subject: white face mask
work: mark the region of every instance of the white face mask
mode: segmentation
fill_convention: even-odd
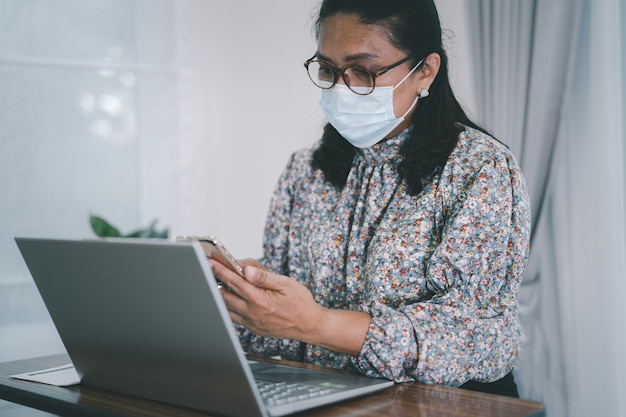
[[[385,86],[377,87],[368,95],[359,95],[353,92],[345,84],[336,84],[330,89],[322,90],[320,105],[327,119],[338,132],[355,147],[366,148],[376,144],[397,127],[414,107],[419,99],[428,95],[428,91],[423,89],[403,116],[396,118],[393,108],[393,91],[409,77],[421,63],[420,61],[396,86]]]

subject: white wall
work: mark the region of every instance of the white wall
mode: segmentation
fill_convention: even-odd
[[[205,195],[219,198],[217,206],[208,202],[213,217],[207,231],[218,235],[232,249],[236,256],[259,256],[263,224],[269,199],[277,178],[291,152],[316,140],[320,135],[324,120],[318,106],[320,92],[308,80],[302,65],[316,50],[313,34],[313,17],[317,9],[318,0],[295,1],[281,0],[260,3],[252,0],[241,2],[223,2],[218,7],[212,6],[195,15],[208,20],[207,24],[213,28],[213,34],[209,38],[219,39],[211,50],[216,63],[230,63],[222,67],[209,66],[209,71],[217,71],[214,80],[220,80],[209,87],[209,93],[214,99],[206,117],[211,121],[211,136],[216,139],[209,152],[218,168],[212,172],[220,180],[211,185],[211,192]],[[469,28],[465,18],[468,3],[464,0],[446,0],[438,2],[445,40],[450,56],[450,78],[458,98],[471,114],[475,114],[474,86],[469,53]]]
[[[102,215],[126,232],[159,218],[159,226],[169,226],[172,234],[216,234],[240,257],[259,256],[264,220],[272,189],[290,153],[317,140],[324,122],[318,107],[319,90],[310,83],[301,64],[315,52],[312,26],[317,0],[288,0],[221,2],[196,0],[4,0],[0,2],[0,106],[0,198],[0,361],[63,351],[62,345],[13,241],[14,236],[76,238],[93,237],[87,221],[90,211]],[[465,6],[462,0],[439,1],[443,25],[456,33],[448,42],[451,49],[452,81],[462,102],[471,109],[473,104],[468,54],[458,53],[466,48],[467,29],[461,17]]]
[[[219,236],[237,257],[258,257],[261,253],[261,241],[264,219],[274,185],[290,154],[295,150],[311,143],[319,137],[324,121],[318,106],[319,92],[308,80],[302,63],[316,51],[312,28],[315,0],[301,1],[277,0],[260,3],[253,0],[234,2],[220,2],[218,6],[200,2],[192,3],[193,21],[197,29],[189,45],[181,45],[190,55],[197,54],[194,66],[202,71],[201,81],[206,101],[201,112],[196,111],[195,115],[205,121],[204,138],[197,138],[206,148],[195,164],[210,163],[207,172],[212,182],[205,188],[189,189],[189,200],[182,204],[205,206],[208,214],[195,212],[194,216],[205,217],[204,223],[198,223],[192,218],[185,218],[181,229],[182,233],[210,233]],[[196,182],[193,178],[183,178],[190,185]],[[193,132],[196,121],[188,124]]]
[[[123,0],[28,0],[0,2],[0,102],[3,109],[0,118],[0,197],[0,359],[29,356],[63,349],[13,240],[14,236],[81,237],[91,236],[87,217],[92,211],[106,216],[125,229],[144,223],[142,201],[148,191],[142,182],[147,173],[144,161],[151,156],[146,150],[158,147],[165,152],[171,149],[175,136],[163,101],[174,96],[177,70],[173,65],[174,49],[171,1]],[[164,214],[172,213],[171,205],[161,209]],[[162,117],[151,117],[159,106]],[[154,103],[144,107],[141,102]]]
[[[469,117],[476,122],[481,123],[477,118],[477,106],[475,82],[475,75],[473,70],[470,43],[470,29],[467,17],[470,4],[467,0],[435,0],[437,5],[444,34],[444,46],[449,56],[449,77],[454,92],[457,98],[466,111]]]

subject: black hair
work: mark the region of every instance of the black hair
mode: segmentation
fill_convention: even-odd
[[[414,59],[413,66],[432,53],[437,53],[441,58],[440,68],[430,88],[428,98],[420,100],[411,117],[409,134],[400,151],[401,159],[398,168],[399,175],[406,182],[408,194],[415,195],[420,193],[426,180],[441,170],[465,126],[469,126],[488,133],[470,120],[453,94],[448,77],[448,60],[442,44],[442,32],[439,17],[433,0],[324,0],[321,5],[316,23],[316,36],[319,40],[321,26],[326,18],[341,13],[357,16],[362,24],[376,24],[386,28],[393,46],[404,51]],[[332,184],[341,188],[345,185],[355,153],[356,148],[340,135],[332,125],[326,124],[320,145],[313,154],[313,166],[321,170],[326,180]]]

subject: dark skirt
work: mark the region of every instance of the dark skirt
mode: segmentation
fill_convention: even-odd
[[[517,398],[519,398],[517,387],[512,372],[510,372],[502,378],[493,382],[487,383],[482,383],[474,381],[469,381],[458,388],[469,390]]]

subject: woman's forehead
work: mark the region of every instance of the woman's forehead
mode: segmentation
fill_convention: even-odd
[[[393,46],[389,38],[388,29],[382,25],[361,23],[356,15],[342,13],[327,17],[320,25],[318,44],[318,56],[331,60],[337,64],[348,64],[355,61],[383,59],[392,56],[402,56],[402,52]]]

